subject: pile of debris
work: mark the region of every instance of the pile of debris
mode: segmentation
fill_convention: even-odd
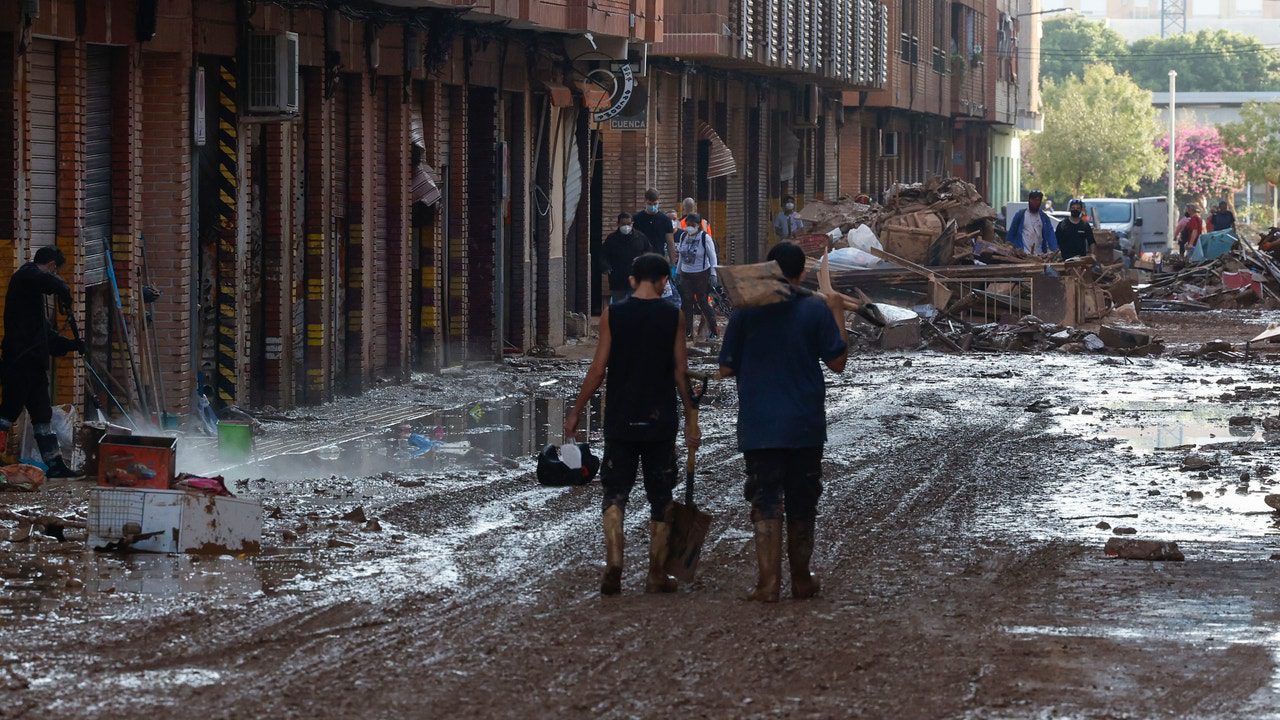
[[[912,349],[920,347],[947,352],[1025,352],[1104,353],[1127,356],[1141,356],[1161,353],[1164,349],[1162,341],[1141,329],[1118,324],[1102,326],[1097,332],[1046,322],[1034,316],[1026,316],[1015,323],[986,323],[977,325],[954,319],[929,318],[921,315],[916,325],[913,345],[902,341],[912,336],[902,329],[907,323],[882,329],[877,333],[863,329],[859,331],[864,347],[883,349]]]
[[[997,214],[982,198],[975,186],[961,179],[936,177],[925,183],[893,185],[886,193],[886,205],[858,203],[847,198],[831,201],[809,201],[797,215],[809,224],[809,231],[816,234],[845,237],[854,229],[864,225],[870,228],[886,251],[922,265],[937,266],[957,264],[957,260],[970,262],[981,255],[973,249],[975,239],[994,245],[997,240],[994,222]],[[820,255],[823,248],[814,244],[809,249],[811,254]],[[1013,248],[1000,248],[1013,258],[1018,258]],[[834,247],[846,247],[838,239]]]
[[[1280,265],[1266,253],[1258,250],[1243,239],[1234,245],[1231,250],[1209,261],[1197,264],[1187,264],[1171,257],[1168,271],[1155,274],[1151,282],[1139,290],[1144,308],[1156,310],[1191,310],[1234,309],[1261,306],[1270,309],[1280,308]]]

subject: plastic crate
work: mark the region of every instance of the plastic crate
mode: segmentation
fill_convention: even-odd
[[[98,451],[98,485],[108,487],[126,487],[156,489],[168,489],[176,476],[176,461],[177,439],[172,437],[108,434],[100,441]]]
[[[95,549],[122,549],[126,545],[129,550],[166,553],[251,553],[260,550],[263,518],[261,504],[252,500],[185,491],[126,488],[94,488],[89,491],[88,546]]]

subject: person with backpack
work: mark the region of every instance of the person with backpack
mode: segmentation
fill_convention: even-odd
[[[563,425],[566,441],[575,437],[579,420],[592,395],[605,384],[602,522],[606,549],[606,565],[600,592],[606,596],[620,594],[624,559],[624,512],[639,469],[643,469],[644,486],[650,507],[650,543],[646,593],[674,592],[677,582],[665,573],[674,508],[671,494],[679,476],[675,441],[679,422],[678,401],[685,409],[685,444],[696,449],[700,441],[687,375],[687,351],[684,335],[684,317],[680,310],[660,298],[664,287],[669,281],[670,265],[662,255],[647,253],[635,259],[631,272],[632,295],[622,302],[604,307],[600,320],[598,345],[583,385]]]
[[[686,216],[687,227],[683,232],[677,245],[679,274],[681,278],[682,305],[691,316],[701,313],[708,337],[713,339],[718,337],[715,312],[709,298],[713,285],[717,280],[715,267],[718,263],[714,241],[709,232],[702,229],[702,219],[697,213]],[[688,336],[692,337],[692,320],[689,320]]]

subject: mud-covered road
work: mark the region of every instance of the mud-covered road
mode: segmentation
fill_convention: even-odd
[[[1280,386],[1269,365],[1208,366],[1175,359],[1126,360],[1060,355],[951,356],[928,354],[859,356],[829,387],[830,436],[815,562],[824,584],[821,598],[762,606],[739,599],[755,576],[740,457],[733,448],[734,385],[714,386],[705,404],[698,497],[715,519],[696,583],[669,597],[642,594],[647,516],[638,490],[627,520],[628,564],[621,598],[600,598],[599,486],[546,490],[532,480],[529,453],[560,425],[563,402],[586,367],[560,361],[501,371],[442,389],[424,403],[471,393],[457,410],[407,422],[473,445],[454,459],[408,457],[401,447],[403,430],[370,428],[364,437],[252,468],[266,478],[240,487],[270,508],[265,552],[257,558],[123,558],[86,555],[80,542],[10,543],[0,622],[0,717],[300,717],[813,717],[1263,717],[1279,715],[1280,604],[1277,520],[1264,503],[1280,453],[1260,424],[1229,426],[1230,417],[1277,415]],[[1137,529],[1136,537],[1178,541],[1187,561],[1157,563],[1104,559],[1101,522]],[[0,496],[14,505],[81,507],[82,486],[49,487],[45,498]],[[380,531],[340,518],[359,505]],[[1193,451],[1212,463],[1204,472],[1180,469]],[[319,420],[300,434],[314,438],[339,427]],[[385,388],[373,400],[387,407],[400,391]],[[24,572],[39,555],[43,573]]]

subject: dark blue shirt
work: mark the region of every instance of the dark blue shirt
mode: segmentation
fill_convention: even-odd
[[[739,310],[733,314],[724,335],[719,364],[735,371],[739,393],[738,436],[739,450],[819,447],[826,442],[825,387],[821,362],[834,359],[846,351],[846,347],[831,311],[821,298],[810,296],[764,306]]]

